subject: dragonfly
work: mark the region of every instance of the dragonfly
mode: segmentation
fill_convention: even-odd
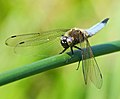
[[[91,80],[95,86],[99,89],[102,87],[103,80],[101,71],[100,70],[96,60],[93,53],[92,49],[88,40],[88,38],[93,36],[94,35],[103,28],[104,28],[107,23],[109,19],[110,18],[105,18],[105,19],[100,22],[99,22],[91,27],[87,29],[74,28],[70,29],[57,29],[43,32],[37,33],[33,33],[17,35],[12,36],[8,38],[5,42],[6,45],[9,46],[16,48],[19,47],[35,46],[43,44],[54,40],[58,37],[60,37],[60,42],[63,49],[60,53],[61,54],[65,52],[69,47],[71,51],[73,55],[74,53],[73,48],[75,48],[81,51],[82,59],[82,68],[85,84],[88,84],[88,81]],[[77,70],[79,68],[79,64],[78,66]],[[80,61],[79,62],[80,64]]]

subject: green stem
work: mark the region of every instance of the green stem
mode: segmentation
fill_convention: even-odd
[[[71,56],[71,52],[66,53],[59,55],[54,56],[41,60],[38,61],[24,66],[19,67],[15,69],[4,72],[0,74],[0,85],[4,85],[14,81],[19,80],[23,78],[31,76],[45,71],[55,68],[59,67],[72,63],[76,62],[80,60],[81,60],[81,54],[79,50],[75,50],[74,53],[74,57],[73,55],[71,60],[70,58]],[[93,52],[95,57],[97,56],[104,55],[110,53],[117,52],[115,51],[120,51],[120,41],[116,41],[112,42],[104,44],[93,46],[92,47]]]

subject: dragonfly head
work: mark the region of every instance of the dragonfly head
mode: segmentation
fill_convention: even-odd
[[[73,38],[72,37],[64,36],[62,35],[60,39],[61,43],[61,45],[65,48],[69,48],[73,42]]]

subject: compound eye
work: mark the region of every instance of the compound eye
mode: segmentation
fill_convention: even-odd
[[[71,44],[72,43],[72,39],[70,38],[68,38],[67,41],[67,43]]]

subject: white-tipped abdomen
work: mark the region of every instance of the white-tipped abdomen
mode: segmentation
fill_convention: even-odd
[[[102,21],[96,24],[90,28],[85,30],[87,31],[85,32],[87,32],[89,36],[93,36],[95,34],[103,28],[104,28],[107,23],[109,19],[110,18],[107,18]]]

